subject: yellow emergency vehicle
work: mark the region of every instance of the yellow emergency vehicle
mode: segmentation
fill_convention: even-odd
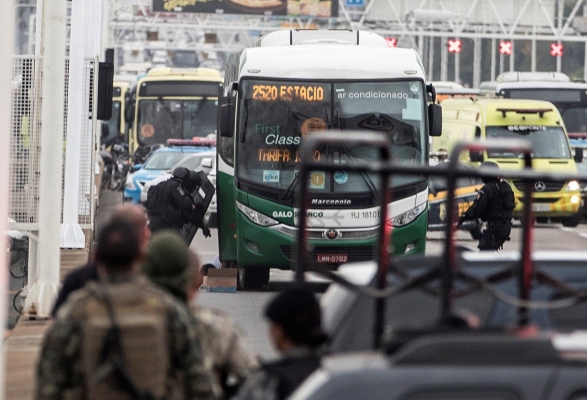
[[[443,115],[443,134],[431,140],[431,155],[450,154],[455,144],[460,141],[473,141],[500,140],[512,138],[522,138],[530,141],[533,147],[532,164],[534,170],[564,173],[577,173],[577,166],[572,153],[564,123],[558,110],[552,103],[546,101],[532,100],[480,98],[476,99],[446,99],[441,104]],[[560,221],[565,226],[576,226],[580,220],[579,210],[581,201],[579,182],[573,181],[560,183],[536,181],[532,204],[534,215],[540,220]],[[499,150],[462,153],[459,158],[463,162],[477,167],[483,161],[493,160],[503,169],[512,169],[523,168],[523,159],[521,153]],[[522,209],[523,185],[522,180],[512,180],[511,184],[517,200],[514,217],[520,217]]]

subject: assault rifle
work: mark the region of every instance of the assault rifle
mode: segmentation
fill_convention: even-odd
[[[464,214],[459,217],[457,224],[454,229],[454,231],[458,230],[463,223],[467,220],[474,220],[477,218],[472,217],[472,212],[475,207],[477,203],[476,199],[473,203],[467,210]]]

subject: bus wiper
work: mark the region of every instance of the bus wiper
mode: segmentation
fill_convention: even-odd
[[[379,192],[372,181],[367,172],[362,171],[360,174],[370,191],[375,200],[378,201],[380,200]],[[348,158],[354,162],[357,162],[357,158],[353,155],[351,153],[349,149],[345,146],[341,146],[341,148],[344,154],[346,154]]]
[[[282,197],[282,200],[288,200],[292,197],[293,193],[293,192],[299,181],[299,177],[300,175],[297,171],[295,177],[295,178],[287,188],[284,193]],[[323,148],[322,144],[316,151],[321,152]]]
[[[291,197],[296,186],[299,181],[299,178],[300,174],[296,172],[294,180],[293,180],[284,193],[282,197],[282,200],[289,200]]]
[[[168,113],[172,120],[174,125],[175,125],[175,116],[173,112],[171,110],[169,106],[166,101],[161,98],[159,98],[158,101],[160,105],[162,105],[164,110]]]
[[[248,100],[246,99],[244,99],[244,103],[243,112],[244,113],[243,120],[243,125],[244,129],[242,131],[241,139],[241,143],[244,143],[247,129],[248,117]]]

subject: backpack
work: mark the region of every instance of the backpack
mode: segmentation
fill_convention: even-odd
[[[126,400],[163,399],[172,385],[168,338],[168,325],[166,307],[163,297],[141,284],[131,283],[105,287],[104,283],[92,282],[87,287],[88,296],[80,304],[82,331],[81,369],[85,378],[84,391],[84,398],[91,400],[98,399]]]
[[[147,199],[145,203],[145,207],[149,215],[156,213],[161,214],[165,211],[160,207],[162,204],[161,197],[160,199],[163,186],[160,182],[159,184],[150,186],[147,193]]]
[[[509,183],[504,180],[500,180],[498,184],[498,189],[499,195],[501,199],[501,206],[503,210],[510,211],[514,209],[516,204],[515,197],[512,189]]]

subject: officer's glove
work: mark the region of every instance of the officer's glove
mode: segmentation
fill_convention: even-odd
[[[211,237],[211,233],[209,228],[205,227],[202,228],[202,233],[204,234],[205,238]]]

